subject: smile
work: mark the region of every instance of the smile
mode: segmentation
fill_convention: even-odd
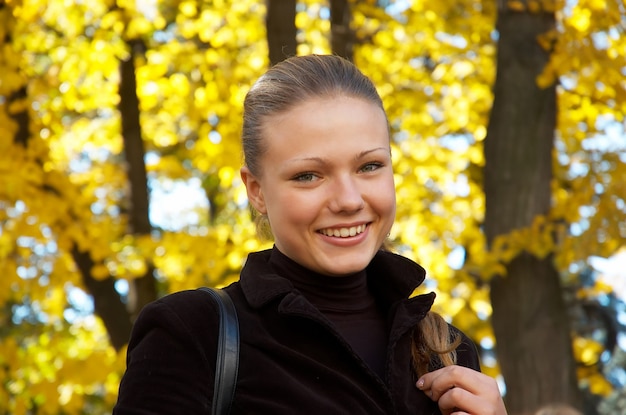
[[[352,237],[365,231],[367,224],[363,224],[358,226],[339,228],[331,228],[323,229],[318,232],[326,236],[337,237],[343,238]]]

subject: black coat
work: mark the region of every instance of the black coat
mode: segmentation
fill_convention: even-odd
[[[421,266],[403,257],[386,252],[378,253],[367,268],[368,283],[377,300],[388,313],[390,331],[385,379],[381,379],[363,361],[336,331],[330,322],[297,291],[289,280],[273,273],[267,264],[270,250],[249,255],[239,281],[225,288],[237,306],[241,335],[240,364],[232,414],[391,414],[424,415],[439,414],[437,406],[415,387],[416,378],[411,368],[410,349],[411,333],[416,324],[430,308],[434,299],[434,293],[407,299],[426,276]],[[135,414],[210,414],[215,364],[217,323],[216,306],[208,294],[197,289],[169,295],[146,306],[135,323],[128,350],[127,370],[122,380],[114,415]],[[464,335],[464,341],[457,350],[458,364],[480,370],[476,348]]]

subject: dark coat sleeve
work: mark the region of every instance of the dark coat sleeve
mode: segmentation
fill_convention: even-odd
[[[213,389],[214,357],[216,353],[217,313],[215,304],[207,293],[200,291],[185,291],[167,296],[148,305],[143,309],[134,325],[127,353],[127,368],[120,385],[118,400],[113,412],[114,415],[134,414],[210,414]]]

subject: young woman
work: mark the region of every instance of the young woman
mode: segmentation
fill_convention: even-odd
[[[425,277],[425,271],[418,264],[381,248],[394,222],[396,204],[387,120],[381,101],[372,83],[349,62],[336,56],[294,57],[271,68],[249,91],[244,104],[243,142],[246,165],[240,171],[250,202],[273,233],[274,248],[249,255],[238,282],[225,289],[236,305],[240,324],[241,344],[238,378],[232,410],[232,414],[449,414],[500,415],[507,414],[495,381],[480,373],[476,349],[468,338],[429,311],[435,294],[408,298]],[[217,308],[211,297],[202,291],[186,291],[164,297],[146,307],[135,324],[128,351],[127,366],[114,414],[180,413],[193,414],[208,413],[211,407],[216,352]]]

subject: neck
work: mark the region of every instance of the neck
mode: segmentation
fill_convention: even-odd
[[[314,305],[322,311],[326,309],[337,309],[338,307],[347,311],[353,309],[360,309],[365,305],[371,305],[373,298],[369,292],[365,270],[348,276],[340,277],[331,277],[314,272],[292,260],[274,247],[270,260],[270,265],[279,275],[290,280],[297,289]]]

